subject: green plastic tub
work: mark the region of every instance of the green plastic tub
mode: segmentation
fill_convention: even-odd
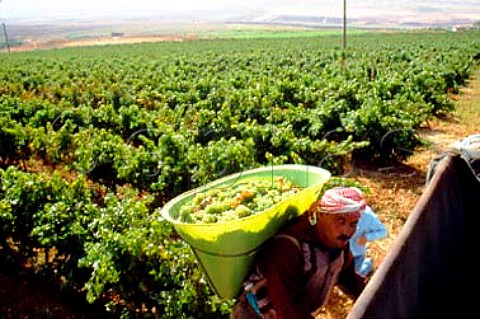
[[[161,210],[162,217],[172,223],[177,232],[191,247],[203,269],[210,285],[219,297],[226,299],[231,299],[237,296],[241,290],[243,282],[249,271],[255,258],[256,253],[264,242],[275,233],[289,220],[305,212],[309,207],[319,196],[323,186],[331,176],[327,170],[315,166],[290,164],[286,165],[268,166],[233,174],[216,180],[201,187],[185,192],[169,201]],[[199,224],[192,224],[179,221],[180,208],[191,200],[196,194],[215,188],[227,188],[239,182],[254,178],[269,178],[273,181],[280,176],[286,177],[302,190],[264,211],[257,214],[236,220],[219,223]]]

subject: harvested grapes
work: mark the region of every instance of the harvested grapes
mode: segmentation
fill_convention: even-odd
[[[217,223],[235,220],[256,214],[263,211],[272,206],[299,192],[300,188],[295,185],[284,177],[279,177],[272,181],[272,179],[253,179],[233,184],[230,186],[222,188],[214,188],[206,190],[195,195],[192,200],[181,207],[179,214],[179,218],[182,222],[191,223]]]

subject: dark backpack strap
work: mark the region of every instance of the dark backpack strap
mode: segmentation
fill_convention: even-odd
[[[315,263],[315,257],[313,253],[312,255],[312,250],[308,243],[302,243],[296,238],[290,235],[284,234],[279,234],[274,237],[274,239],[283,238],[285,238],[289,240],[293,243],[295,244],[302,254],[302,255],[304,259],[304,273],[306,274],[310,274],[310,272],[314,272],[316,268],[311,266],[316,264]]]
[[[342,267],[342,271],[346,269],[354,262],[353,257],[350,253],[350,250],[347,244],[347,249],[346,247],[343,251],[344,257],[344,262]]]

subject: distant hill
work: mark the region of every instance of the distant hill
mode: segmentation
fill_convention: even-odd
[[[163,13],[159,10],[148,12],[134,11],[121,14],[113,11],[108,14],[99,15],[89,12],[67,14],[53,10],[50,15],[39,16],[31,13],[13,18],[7,16],[2,19],[5,23],[11,43],[18,47],[21,43],[33,49],[63,46],[68,42],[78,43],[82,39],[86,43],[112,43],[112,35],[123,35],[115,37],[114,42],[136,41],[133,38],[149,41],[168,39],[193,39],[206,30],[229,28],[237,25],[256,26],[297,27],[314,29],[327,28],[343,28],[343,7],[340,1],[336,0],[333,6],[324,5],[335,0],[323,0],[315,2],[304,0],[262,0],[254,4],[246,2],[236,9],[230,6],[233,2],[226,2],[223,8],[207,8],[195,11],[180,11],[176,13]],[[439,28],[454,29],[471,27],[480,20],[480,0],[446,1],[439,0],[431,1],[426,0],[412,1],[358,0],[354,2],[350,0],[347,4],[347,24],[349,28],[376,29],[394,29]],[[0,37],[0,49],[5,41],[2,31]]]
[[[393,15],[389,16],[371,16],[356,18],[350,18],[347,13],[347,22],[348,26],[358,28],[390,28],[394,29],[417,28],[439,28],[472,27],[475,22],[480,20],[467,17],[446,17],[448,18],[435,17],[416,19],[415,16],[397,16]],[[235,22],[262,24],[294,25],[308,27],[342,27],[343,23],[343,18],[332,16],[316,16],[294,15],[271,15],[237,21]]]
[[[323,24],[338,25],[338,19],[343,19],[343,2],[339,0],[322,0],[318,1],[304,0],[258,0],[253,2],[236,0],[225,1],[215,0],[200,2],[193,8],[179,8],[180,4],[186,2],[181,0],[170,4],[170,9],[161,1],[157,2],[138,0],[135,5],[121,1],[116,6],[108,5],[109,1],[97,1],[95,9],[92,4],[83,6],[79,4],[74,5],[75,11],[67,3],[53,7],[34,2],[27,6],[10,2],[2,3],[3,8],[0,12],[0,19],[9,24],[52,24],[77,22],[90,23],[117,23],[121,21],[155,21],[155,23],[182,24],[201,23],[228,23],[234,21],[246,23],[273,23],[302,24],[318,26]],[[396,26],[400,27],[425,26],[434,26],[471,25],[476,21],[480,20],[480,0],[347,0],[346,5],[347,18],[352,26]]]

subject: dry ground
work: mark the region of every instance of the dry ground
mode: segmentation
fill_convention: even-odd
[[[444,151],[453,142],[473,134],[480,133],[480,68],[459,96],[452,96],[456,101],[456,111],[448,118],[431,121],[428,126],[417,133],[432,143],[430,146],[417,150],[404,165],[395,167],[371,168],[356,167],[348,177],[358,181],[369,188],[371,192],[368,196],[368,201],[382,221],[386,224],[389,231],[389,236],[379,241],[371,243],[369,247],[369,252],[377,266],[381,263],[423,191],[425,186],[425,179],[429,162]],[[8,274],[0,270],[0,318],[95,318],[91,310],[78,300],[73,301],[66,298],[49,287],[30,282],[16,275]],[[346,317],[354,302],[336,289],[327,307],[317,319],[340,319]]]
[[[154,42],[178,42],[195,39],[195,35],[179,36],[155,36],[129,36],[107,37],[95,37],[83,39],[73,40],[62,38],[42,38],[34,40],[32,39],[25,39],[23,45],[13,47],[9,50],[13,52],[28,51],[53,49],[57,48],[76,47],[89,46],[104,45],[127,44]]]

